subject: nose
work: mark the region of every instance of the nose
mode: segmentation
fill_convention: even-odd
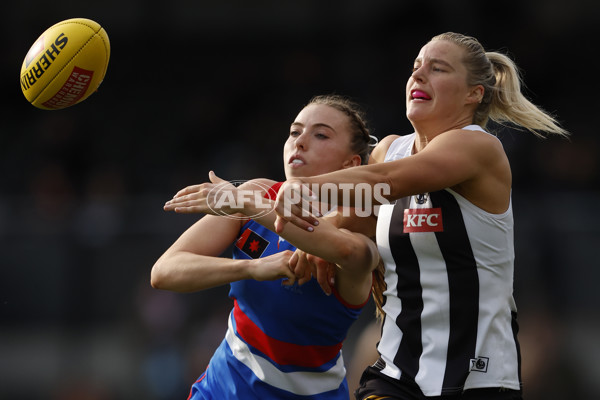
[[[411,75],[412,78],[416,81],[421,82],[425,80],[425,77],[423,65],[419,67],[414,69]]]
[[[305,150],[308,142],[307,134],[306,133],[302,133],[296,137],[294,144],[297,148],[299,148],[303,150]]]

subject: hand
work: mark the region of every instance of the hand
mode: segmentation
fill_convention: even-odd
[[[313,226],[318,225],[317,217],[321,217],[319,210],[314,205],[317,198],[300,179],[296,178],[284,182],[279,191],[275,202],[274,209],[277,215],[274,225],[276,233],[282,232],[286,223],[289,222],[303,229],[310,231],[314,230]]]
[[[240,212],[237,201],[218,201],[224,199],[238,199],[238,189],[232,184],[216,176],[213,171],[209,171],[209,177],[210,183],[205,183],[189,186],[177,192],[173,199],[167,201],[163,207],[165,211],[174,211],[178,213],[188,214],[195,213],[203,213],[217,215],[228,215]]]
[[[299,285],[302,285],[307,282],[312,278],[312,268],[309,264],[307,257],[307,253],[299,249],[297,249],[291,257],[289,262],[290,268],[294,273]]]
[[[314,276],[316,276],[318,282],[325,294],[330,295],[335,284],[335,274],[337,270],[336,265],[314,255],[305,253],[304,251],[297,249],[290,259],[289,264],[295,275],[298,280],[298,284],[302,285],[310,280]]]
[[[251,263],[250,274],[252,279],[259,281],[272,280],[283,278],[289,278],[282,283],[285,285],[291,285],[296,281],[296,277],[289,265],[289,260],[293,253],[291,250],[286,250],[266,257],[252,260]]]

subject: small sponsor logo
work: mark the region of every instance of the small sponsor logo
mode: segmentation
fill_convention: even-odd
[[[480,357],[476,358],[470,359],[470,371],[474,371],[479,372],[486,373],[488,368],[489,358],[487,357]]]
[[[250,257],[254,259],[260,258],[270,242],[255,232],[250,229],[246,229],[237,241],[236,246],[242,251]]]
[[[429,197],[429,194],[427,193],[423,193],[425,194],[419,194],[415,196],[416,202],[417,204],[421,205],[426,203]]]
[[[404,209],[404,233],[425,232],[442,232],[443,228],[442,213],[441,208],[424,208],[420,209]]]
[[[68,107],[78,102],[85,94],[90,85],[94,72],[80,68],[75,65],[69,77],[58,92],[50,99],[43,103],[46,108],[57,109]]]

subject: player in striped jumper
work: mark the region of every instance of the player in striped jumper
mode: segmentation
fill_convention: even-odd
[[[454,33],[445,33],[435,37],[421,48],[406,86],[406,114],[415,131],[411,135],[385,137],[373,152],[371,165],[285,182],[277,199],[277,230],[290,221],[302,227],[310,226],[311,218],[299,218],[296,205],[290,218],[283,213],[294,193],[307,184],[371,184],[386,183],[391,191],[385,198],[391,203],[380,205],[377,226],[377,244],[385,265],[384,320],[381,339],[378,344],[379,360],[364,371],[356,399],[521,399],[520,352],[517,337],[517,310],[513,297],[514,252],[510,165],[501,142],[484,129],[488,120],[512,123],[540,136],[547,132],[565,136],[569,135],[553,118],[526,99],[521,92],[521,80],[513,61],[502,53],[485,51],[476,38]]]
[[[240,203],[236,203],[234,219],[223,216],[224,208],[219,209],[220,216],[208,215],[202,218],[179,238],[156,263],[152,271],[152,286],[159,288],[183,292],[195,291],[229,283],[234,306],[229,318],[226,336],[212,357],[206,370],[192,386],[189,399],[242,399],[347,400],[349,396],[341,348],[349,328],[356,319],[370,295],[373,270],[380,264],[375,242],[369,237],[336,228],[343,223],[339,213],[325,218],[320,227],[310,234],[300,229],[291,229],[279,235],[273,232],[274,213],[263,214],[239,208]],[[368,159],[370,136],[361,115],[353,102],[338,96],[321,96],[313,99],[298,115],[292,124],[284,150],[285,173],[288,178],[317,174],[359,165]],[[294,244],[339,264],[339,268],[332,296],[326,296],[314,278],[300,286],[288,264],[295,248]],[[183,213],[214,212],[202,198],[207,184],[187,187],[165,205],[165,209]],[[274,181],[262,179],[245,183],[238,188],[220,185],[219,193],[247,190],[265,197],[264,202],[274,199],[280,184]],[[234,260],[217,257],[234,242]],[[370,228],[374,236],[374,222]],[[250,195],[248,201],[257,199]]]

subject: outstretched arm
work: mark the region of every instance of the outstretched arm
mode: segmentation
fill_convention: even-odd
[[[180,213],[192,213],[225,214],[241,213],[272,230],[276,217],[275,213],[271,211],[274,205],[274,201],[258,196],[254,196],[252,192],[263,190],[263,186],[255,181],[249,181],[238,188],[219,178],[211,171],[209,175],[210,183],[205,183],[188,187],[178,192],[174,198],[165,204],[165,210],[173,210]],[[332,213],[320,219],[320,223],[311,235],[295,226],[288,226],[279,234],[295,246],[305,251],[340,265],[349,270],[361,270],[365,264],[370,265],[372,261],[368,243],[373,241],[364,235],[337,228],[342,225],[344,211]],[[223,199],[244,199],[245,201],[227,201]],[[260,198],[260,204],[256,203]]]
[[[219,257],[236,239],[243,222],[241,219],[224,218],[210,215],[206,215],[185,231],[156,262],[151,270],[151,284],[154,288],[182,292],[192,292],[218,286],[243,279],[272,280],[287,277],[289,285],[295,281],[295,276],[287,264],[293,252],[281,252],[265,258],[249,260]]]
[[[279,218],[276,224],[276,231],[280,231],[287,221],[306,229],[317,220],[312,216],[307,216],[306,210],[297,199],[306,200],[307,192],[306,187],[315,188],[327,184],[336,186],[339,191],[338,200],[348,199],[352,206],[360,193],[355,189],[366,184],[373,188],[368,200],[376,204],[395,200],[405,196],[441,190],[445,188],[453,188],[474,204],[489,212],[496,213],[503,212],[508,206],[510,191],[510,168],[501,143],[493,136],[480,131],[452,130],[441,134],[432,139],[426,147],[412,156],[384,163],[377,163],[340,170],[317,176],[296,178],[287,181],[281,188],[276,199],[275,210]],[[311,193],[313,200],[318,200],[319,193]],[[350,193],[343,197],[343,190]]]
[[[293,225],[287,226],[279,234],[295,246],[305,251],[337,264],[340,268],[337,276],[338,290],[344,299],[354,304],[361,303],[366,297],[371,285],[370,277],[372,271],[377,265],[379,261],[379,255],[375,244],[370,238],[363,234],[337,228],[341,223],[342,215],[338,213],[329,215],[320,219],[320,223],[311,234]],[[220,179],[211,172],[209,176],[211,183],[191,186],[181,191],[165,205],[165,209],[183,213],[194,212],[216,213],[225,212],[240,212],[248,216],[252,216],[255,221],[268,228],[272,229],[276,217],[273,212],[264,212],[264,202],[274,204],[271,200],[261,199],[260,208],[251,200],[259,197],[248,195],[240,195],[239,191],[250,191],[254,189],[252,181],[237,188]],[[225,205],[223,198],[243,198],[249,200],[243,202],[243,208],[239,208],[240,202],[236,203],[237,208],[232,208],[230,204],[218,209],[217,204]],[[218,185],[223,197],[214,196]]]

